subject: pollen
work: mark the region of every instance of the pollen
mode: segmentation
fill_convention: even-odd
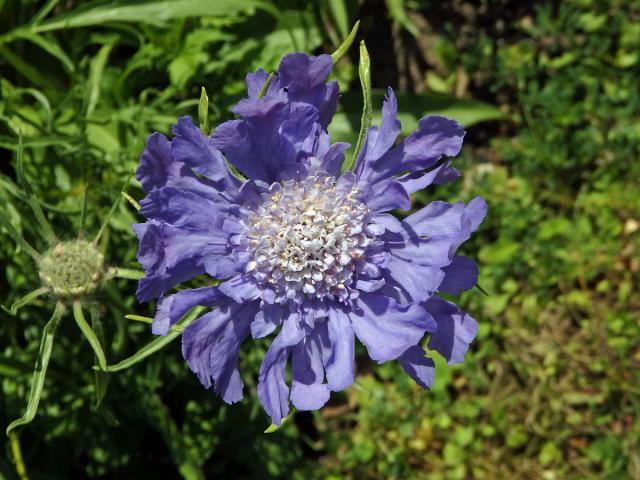
[[[44,286],[50,288],[53,294],[61,298],[74,298],[92,293],[97,288],[105,274],[104,257],[93,244],[84,240],[75,240],[73,241],[59,243],[54,246],[44,255],[39,264],[39,274]]]

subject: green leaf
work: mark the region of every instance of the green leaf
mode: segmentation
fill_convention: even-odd
[[[210,131],[209,118],[209,101],[205,87],[201,87],[201,94],[199,102],[198,110],[199,122],[201,131],[206,135],[209,135]],[[139,205],[138,208],[139,211]]]
[[[272,423],[267,429],[265,429],[264,433],[268,434],[276,432],[278,430],[284,426],[286,422],[287,422],[294,416],[295,412],[295,408],[292,408],[289,414],[282,420],[280,425],[279,426],[275,424]]]
[[[139,212],[141,208],[141,205],[132,197],[126,192],[122,190],[121,194],[135,209]]]
[[[31,186],[24,172],[23,163],[23,139],[22,134],[19,134],[18,141],[18,148],[16,156],[17,162],[17,173],[18,179],[27,196],[28,202],[42,230],[45,237],[51,245],[58,240],[40,205],[39,199],[35,195]]]
[[[73,303],[73,309],[74,317],[78,326],[94,351],[100,369],[106,371],[107,363],[103,349],[99,340],[96,334],[86,321],[83,314],[81,304],[79,300],[75,300]]]
[[[104,371],[96,371],[94,373],[95,377],[96,393],[96,399],[95,408],[98,409],[101,405],[108,388],[109,380],[109,375]],[[100,345],[105,345],[105,341],[104,332],[97,305],[92,304],[90,308],[90,313],[93,330]]]
[[[351,31],[340,46],[336,50],[335,52],[331,54],[332,60],[335,65],[343,56],[344,56],[351,46],[356,36],[357,32],[359,28],[360,21],[358,20],[354,25]]]
[[[348,32],[349,19],[347,6],[345,0],[327,0],[328,5],[332,15],[337,27],[338,31],[343,38],[347,36]]]
[[[405,9],[404,0],[386,0],[387,7],[389,14],[394,21],[401,25],[415,37],[419,36],[419,31],[417,27],[411,20],[408,16]]]
[[[355,149],[349,160],[345,160],[345,164],[342,166],[343,170],[350,170],[355,166],[356,160],[364,144],[367,132],[372,123],[372,104],[371,87],[370,58],[364,40],[360,42],[360,51],[359,74],[363,98],[363,105],[360,125],[360,129]]]
[[[133,173],[133,171],[127,178],[121,190],[121,195],[118,195],[102,223],[102,224],[96,236],[93,241],[94,244],[97,244],[107,227],[111,219],[119,205],[121,200],[123,196],[122,193],[126,191],[131,180]]]
[[[15,316],[20,308],[29,304],[34,300],[40,296],[43,295],[49,291],[49,288],[45,287],[42,287],[27,294],[12,304],[10,308],[8,309],[2,305],[2,309],[11,315]]]
[[[181,336],[182,332],[172,328],[167,335],[158,337],[143,347],[133,355],[116,364],[107,367],[107,371],[112,372],[123,370],[130,367],[163,348],[177,338]],[[180,327],[182,330],[192,323],[203,310],[201,307],[197,307],[190,312],[175,326]],[[127,318],[138,320],[145,317],[129,316],[128,314]]]
[[[31,422],[35,416],[43,389],[47,369],[50,358],[56,330],[65,309],[64,305],[58,302],[50,320],[45,325],[40,345],[38,357],[31,384],[31,387],[26,411],[22,417],[14,421],[7,427],[6,431],[7,435],[13,430],[19,426],[25,425]]]
[[[85,185],[82,198],[82,202],[80,218],[78,236],[81,237],[84,233],[86,218],[87,205],[88,189],[88,185]]]
[[[143,23],[161,25],[180,18],[215,16],[226,16],[230,14],[251,8],[260,8],[276,16],[280,13],[270,2],[255,0],[217,0],[213,1],[191,0],[166,0],[162,1],[126,2],[114,2],[92,1],[68,13],[58,15],[36,26],[33,30],[39,32],[102,25],[112,22]]]
[[[113,267],[109,269],[107,274],[107,278],[111,278],[114,277],[133,280],[138,280],[144,277],[144,272],[140,270],[122,268],[118,267]]]
[[[75,67],[72,61],[66,53],[60,46],[55,38],[49,36],[46,38],[36,33],[26,30],[24,31],[20,31],[17,37],[27,40],[35,44],[60,61],[64,68],[68,72],[74,72]]]
[[[40,254],[26,241],[13,225],[5,214],[1,209],[0,212],[0,225],[4,227],[17,244],[27,252],[33,259],[37,260],[40,258]]]
[[[99,100],[102,77],[109,56],[117,41],[117,37],[113,37],[109,42],[102,46],[96,55],[91,61],[90,66],[90,72],[86,88],[84,109],[86,117],[90,117],[92,114]]]
[[[153,324],[153,318],[131,314],[128,314],[124,316],[126,319],[140,322],[148,324]],[[170,330],[176,332],[181,333],[184,331],[184,327],[180,325],[176,324],[170,327]]]
[[[270,85],[272,82],[274,75],[272,71],[267,78],[259,93],[258,98],[263,98],[266,94]]]

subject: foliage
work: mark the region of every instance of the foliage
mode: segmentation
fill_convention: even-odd
[[[243,95],[245,73],[260,67],[273,71],[284,52],[334,52],[357,18],[370,55],[374,124],[387,83],[396,88],[405,135],[425,113],[447,114],[470,126],[462,158],[456,162],[464,177],[447,191],[454,197],[486,196],[491,208],[488,220],[465,251],[481,260],[481,283],[489,297],[474,289],[462,299],[482,325],[465,364],[451,368],[438,361],[438,384],[425,393],[391,364],[373,372],[363,359],[358,384],[317,414],[298,413],[277,432],[264,434],[268,422],[255,400],[256,373],[266,345],[241,352],[246,399],[229,407],[201,387],[184,363],[176,340],[129,368],[109,374],[109,388],[100,407],[95,407],[94,353],[68,317],[59,324],[37,418],[19,432],[24,462],[32,478],[110,477],[133,478],[217,477],[244,478],[640,478],[640,305],[636,290],[640,280],[640,177],[639,2],[618,0],[539,1],[535,7],[507,0],[497,9],[460,2],[385,1],[221,1],[135,2],[0,0],[0,208],[20,233],[38,250],[47,243],[17,181],[15,160],[19,134],[24,136],[25,170],[55,231],[74,235],[80,226],[84,187],[89,186],[86,231],[97,231],[136,163],[147,135],[155,129],[166,133],[178,115],[197,116],[202,87],[207,88],[210,126],[230,117],[229,107]],[[13,317],[0,312],[0,422],[3,428],[23,413],[42,332],[51,312],[49,298],[40,298]],[[125,360],[153,340],[147,325],[124,318],[128,314],[153,316],[152,308],[135,303],[133,281],[113,278],[93,295],[91,305],[103,318],[108,363]],[[363,109],[356,47],[335,65],[343,101],[331,134],[356,144]],[[8,306],[40,285],[36,269],[28,254],[0,229],[1,303]],[[129,226],[138,220],[135,209],[121,201],[101,242],[107,264],[135,268],[136,242]],[[9,445],[0,462],[0,476],[16,478]],[[420,204],[435,198],[430,190],[419,194]],[[143,196],[136,185],[127,190],[134,199]]]

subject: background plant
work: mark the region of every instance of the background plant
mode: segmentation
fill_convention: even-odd
[[[464,365],[438,372],[439,382],[432,392],[423,392],[389,365],[374,371],[363,364],[358,384],[317,414],[298,414],[275,434],[262,434],[268,423],[253,396],[229,408],[200,387],[182,362],[177,341],[131,368],[111,375],[109,390],[100,409],[94,409],[93,353],[71,321],[60,325],[38,418],[20,433],[25,465],[33,478],[47,477],[196,478],[200,475],[251,478],[640,478],[640,373],[640,301],[638,297],[640,230],[640,90],[636,87],[640,71],[640,3],[623,0],[546,2],[319,1],[179,0],[171,2],[0,1],[0,208],[28,241],[38,243],[38,228],[16,180],[15,160],[19,131],[24,135],[25,169],[56,232],[77,233],[84,187],[89,186],[87,230],[96,232],[137,161],[147,135],[154,130],[166,131],[178,115],[196,116],[201,86],[207,87],[212,125],[230,117],[229,107],[243,95],[245,72],[261,67],[273,71],[283,53],[295,50],[332,52],[357,18],[371,56],[374,110],[379,108],[384,87],[395,86],[405,133],[420,117],[433,111],[451,116],[469,126],[463,157],[457,163],[464,176],[448,190],[453,199],[484,195],[491,206],[488,220],[465,250],[481,260],[481,284],[490,296],[470,291],[463,300],[482,326]],[[0,311],[0,416],[3,427],[22,413],[42,330],[50,312],[47,301],[40,300],[13,318]],[[109,361],[125,359],[153,339],[146,325],[124,319],[125,314],[151,315],[153,311],[134,302],[132,281],[113,280],[96,293],[95,302],[103,316]],[[32,260],[0,231],[1,304],[9,305],[39,284]],[[331,135],[356,142],[362,107],[355,48],[336,67],[344,98]],[[134,209],[122,202],[105,237],[108,264],[135,268],[136,243],[129,226],[138,218]],[[242,351],[247,392],[253,391],[261,350]],[[13,479],[15,472],[9,449],[0,460],[0,474]],[[428,202],[434,194],[424,191],[418,202]],[[135,185],[128,192],[141,198]]]

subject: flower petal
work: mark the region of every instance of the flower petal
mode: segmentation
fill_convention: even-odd
[[[223,283],[219,286],[221,292],[239,303],[258,299],[260,295],[260,290],[253,276],[243,274],[239,274]]]
[[[182,340],[182,349],[183,355],[192,371],[196,374],[203,385],[208,388],[213,384],[214,390],[227,403],[234,403],[242,399],[243,383],[238,370],[238,359],[240,345],[249,334],[249,325],[258,308],[258,302],[240,304],[233,302],[227,302],[215,310],[201,317],[184,329]]]
[[[410,347],[417,344],[426,331],[435,330],[435,323],[432,317],[419,304],[400,305],[393,299],[372,293],[362,293],[357,301],[357,309],[349,313],[353,329],[357,337],[367,348],[370,357],[379,362],[383,362],[396,359]]]
[[[462,362],[469,345],[473,340],[477,333],[477,323],[470,315],[462,311],[455,305],[451,303],[434,296],[422,305],[433,317],[437,323],[437,330],[430,335],[429,348],[437,351],[444,357],[445,357],[450,365]]]
[[[293,348],[292,355],[292,374],[291,401],[298,410],[315,410],[320,408],[328,401],[330,394],[329,388],[324,381],[325,374],[322,359],[322,347],[319,336],[320,327],[316,326],[312,333],[306,337]]]
[[[424,388],[430,388],[434,381],[435,375],[435,364],[432,359],[427,357],[423,349],[418,345],[417,345],[410,348],[401,355],[398,360],[404,369],[418,384]]]
[[[465,256],[455,256],[451,264],[444,268],[445,277],[439,287],[439,290],[448,294],[457,295],[472,288],[476,285],[479,273],[476,263],[471,259]]]
[[[296,318],[293,314],[285,320],[282,329],[271,345],[264,357],[260,368],[259,381],[257,389],[260,402],[274,424],[279,425],[288,414],[289,410],[288,402],[289,390],[285,377],[285,369],[292,347],[301,341],[303,337],[303,331],[298,327]]]
[[[348,315],[341,308],[331,308],[329,311],[329,317],[327,321],[328,336],[330,345],[330,352],[324,360],[324,365],[328,386],[331,391],[340,391],[345,389],[353,383],[355,375],[355,351],[354,332]]]
[[[184,290],[172,295],[163,298],[158,302],[157,311],[152,324],[152,332],[156,335],[166,335],[171,327],[176,323],[192,308],[198,305],[210,307],[215,306],[226,297],[220,293],[218,287],[214,286],[209,286],[196,289]]]

